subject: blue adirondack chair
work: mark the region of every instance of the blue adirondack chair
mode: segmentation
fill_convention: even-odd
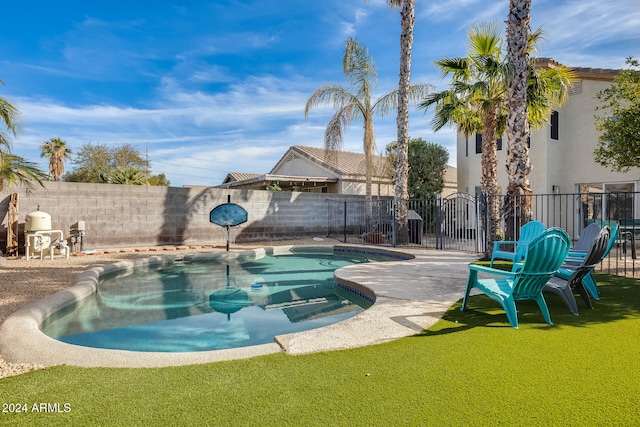
[[[559,228],[551,228],[544,231],[528,243],[523,262],[516,270],[510,272],[473,264],[469,265],[469,273],[466,290],[461,310],[464,311],[467,307],[471,288],[477,288],[493,299],[500,303],[505,310],[508,319],[512,327],[518,328],[518,321],[515,300],[536,300],[547,324],[552,324],[547,306],[542,293],[543,288],[549,279],[554,275],[565,259],[571,245],[571,239],[565,231]],[[478,279],[478,272],[480,272],[503,277]]]
[[[520,229],[520,238],[516,241],[496,241],[495,240],[491,258],[490,267],[492,267],[495,259],[502,259],[511,260],[514,264],[522,261],[526,252],[528,244],[538,235],[545,231],[545,225],[538,221],[530,221],[522,226]],[[502,248],[507,245],[513,245],[514,249],[513,252]]]
[[[552,278],[545,285],[544,290],[553,292],[559,295],[573,314],[578,316],[578,311],[576,301],[573,292],[577,292],[582,298],[588,308],[593,308],[587,292],[587,285],[585,285],[585,278],[590,275],[595,267],[604,257],[606,252],[610,250],[611,240],[615,240],[612,236],[611,230],[608,226],[604,226],[596,237],[591,243],[591,246],[584,259],[577,262],[568,257]]]

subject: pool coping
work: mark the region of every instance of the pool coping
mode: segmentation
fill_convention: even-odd
[[[338,244],[317,246],[298,245],[269,247],[259,249],[229,252],[163,255],[90,267],[76,277],[71,287],[48,297],[34,302],[9,315],[0,326],[0,352],[5,361],[15,363],[34,363],[46,366],[65,364],[86,367],[148,367],[177,366],[240,359],[281,352],[294,355],[351,348],[377,344],[416,334],[434,324],[451,305],[462,297],[466,281],[468,263],[477,259],[477,254],[440,250],[383,248],[375,246]],[[177,353],[143,352],[89,348],[61,342],[41,333],[40,326],[49,315],[62,308],[81,300],[95,291],[100,275],[121,270],[125,271],[148,264],[168,264],[176,260],[186,259],[255,258],[263,255],[303,251],[334,251],[334,249],[373,253],[382,253],[410,259],[352,265],[338,269],[334,274],[337,283],[368,293],[376,298],[374,304],[367,310],[347,320],[320,328],[291,334],[276,336],[273,343],[232,349]]]

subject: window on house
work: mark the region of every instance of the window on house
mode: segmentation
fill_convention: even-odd
[[[478,133],[477,132],[475,137],[476,145],[476,154],[478,154],[482,153],[482,134]],[[502,138],[498,138],[496,142],[497,148],[498,151],[502,150]]]
[[[623,218],[636,218],[637,214],[636,208],[637,204],[637,189],[635,183],[631,182],[621,183],[595,183],[578,185],[582,204],[581,214],[585,225],[587,220],[593,218],[607,220],[619,220]]]
[[[605,183],[603,187],[605,192],[608,196],[604,201],[603,211],[607,214],[608,217],[617,220],[624,218],[635,218],[635,196],[634,192],[636,189],[634,183]]]
[[[551,133],[550,137],[554,140],[558,140],[559,138],[559,115],[558,111],[553,111],[551,115],[551,130],[550,128]]]

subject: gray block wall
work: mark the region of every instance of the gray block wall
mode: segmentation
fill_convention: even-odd
[[[68,236],[71,225],[79,221],[84,221],[86,226],[85,249],[120,248],[145,246],[203,244],[222,245],[226,243],[226,232],[224,228],[209,222],[209,213],[216,206],[227,202],[228,198],[248,211],[248,222],[231,229],[231,241],[242,242],[277,240],[317,236],[325,237],[328,229],[328,200],[363,200],[363,196],[311,193],[273,192],[249,190],[230,190],[207,187],[164,187],[56,182],[47,182],[44,188],[37,188],[28,193],[24,188],[4,189],[0,194],[0,251],[6,248],[8,200],[11,193],[19,193],[19,235],[21,251],[24,245],[24,221],[27,214],[38,209],[51,215],[52,228],[62,230]]]

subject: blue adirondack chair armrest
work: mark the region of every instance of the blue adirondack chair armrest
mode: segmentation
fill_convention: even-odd
[[[519,242],[515,241],[494,241],[494,247],[498,247],[504,245],[510,244],[515,245]]]
[[[481,265],[473,264],[469,264],[470,273],[471,272],[475,273],[477,276],[477,272],[481,272],[491,274],[510,277],[512,278],[515,277],[515,273],[511,271],[507,271],[493,268]]]
[[[514,262],[511,271],[512,273],[516,273],[523,267],[524,263],[522,262]]]
[[[563,265],[555,272],[555,276],[560,278],[564,280],[568,280],[571,276],[575,270],[576,269],[568,268]]]

